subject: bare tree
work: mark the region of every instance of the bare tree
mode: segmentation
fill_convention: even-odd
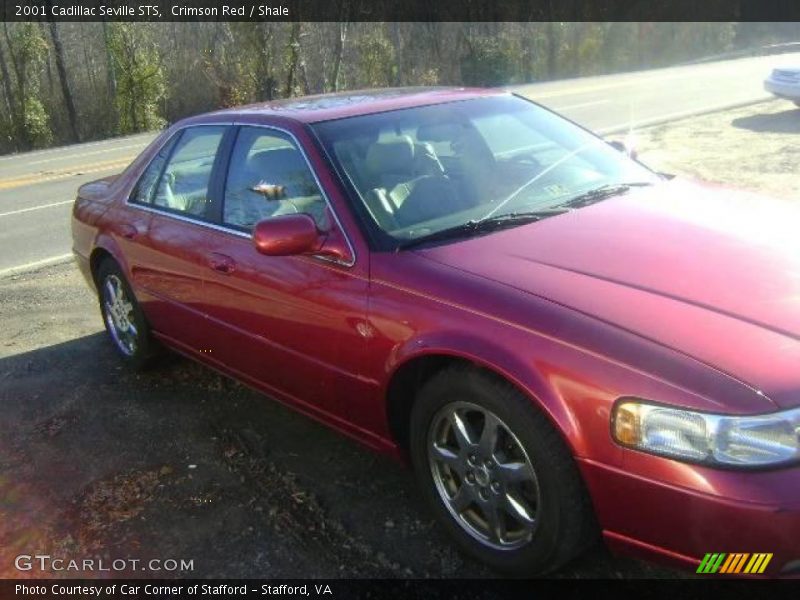
[[[56,64],[69,123],[72,142],[80,142],[80,137],[77,120],[77,116],[72,91],[69,83],[63,46],[59,33],[58,27],[56,21],[49,21],[50,32],[55,55]]]
[[[51,141],[74,141],[158,127],[161,123],[215,108],[312,92],[392,85],[462,85],[468,80],[479,85],[507,84],[575,74],[587,75],[666,65],[745,46],[794,39],[800,32],[797,24],[721,23],[680,23],[594,22],[615,14],[629,16],[641,14],[642,0],[625,0],[625,9],[611,14],[607,8],[580,0],[552,0],[520,9],[527,22],[497,22],[498,9],[467,2],[459,15],[468,22],[361,22],[354,19],[374,13],[374,5],[362,0],[328,0],[336,3],[338,21],[327,23],[302,22],[72,23],[5,23],[0,26],[0,152],[47,145]],[[578,17],[584,21],[578,26],[571,22]]]
[[[260,100],[272,100],[276,93],[276,81],[273,70],[274,54],[273,50],[274,36],[274,25],[270,23],[259,23],[257,26],[257,42],[258,46],[256,71],[257,83],[257,91]]]
[[[0,76],[2,76],[2,85],[5,110],[5,114],[11,116],[15,104],[13,96],[12,84],[6,60],[2,42],[0,42]]]
[[[340,86],[340,76],[342,59],[344,51],[347,34],[348,24],[345,20],[338,23],[338,35],[336,38],[334,48],[334,58],[333,69],[331,77],[331,86],[333,91],[338,91]]]
[[[299,21],[291,24],[290,37],[287,49],[288,53],[287,68],[286,83],[284,95],[288,97],[294,96],[298,65],[300,58],[300,44],[301,24]]]
[[[109,109],[112,115],[112,121],[115,127],[119,121],[117,107],[117,80],[115,62],[111,50],[107,21],[103,20],[102,25],[103,37],[107,69],[108,101]]]

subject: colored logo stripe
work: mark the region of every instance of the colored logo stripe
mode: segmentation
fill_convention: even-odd
[[[729,554],[723,553],[707,553],[704,557],[697,569],[696,573],[711,574],[717,573],[724,574],[763,574],[774,555],[771,553],[733,553]]]
[[[759,554],[754,554],[744,571],[746,573],[763,574],[771,559],[774,554],[768,553],[761,553]]]
[[[711,554],[706,554],[703,560],[698,568],[697,573],[716,573],[726,555],[725,553],[715,553]]]
[[[740,572],[750,554],[748,553],[733,553],[728,556],[728,559],[720,570],[720,573],[726,573],[731,574]]]

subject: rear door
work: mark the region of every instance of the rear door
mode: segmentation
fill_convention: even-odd
[[[148,169],[133,194],[130,205],[152,214],[147,233],[142,237],[138,281],[139,291],[146,315],[155,330],[186,350],[204,352],[209,344],[203,309],[203,280],[208,270],[209,255],[205,250],[208,243],[209,226],[214,225],[214,181],[218,171],[223,149],[233,127],[222,125],[199,125],[185,128],[174,136],[162,165],[152,164],[153,172]]]

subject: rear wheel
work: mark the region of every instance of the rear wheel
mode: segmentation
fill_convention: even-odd
[[[595,537],[596,529],[590,503],[574,461],[567,447],[544,415],[534,409],[529,400],[510,384],[478,370],[459,367],[440,372],[423,387],[412,410],[411,456],[422,492],[438,519],[464,550],[496,569],[519,575],[531,575],[551,571],[578,555]]]
[[[157,346],[150,334],[150,328],[129,285],[117,263],[110,259],[105,259],[97,270],[97,278],[100,308],[107,332],[117,352],[124,361],[135,369],[143,369],[150,365],[157,352]]]

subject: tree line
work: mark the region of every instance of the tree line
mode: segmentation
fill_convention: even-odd
[[[493,86],[665,66],[754,45],[800,39],[799,23],[494,22],[445,23],[441,22],[341,22],[247,23],[219,22],[167,23],[102,22],[82,23],[4,22],[0,36],[0,153],[28,150],[156,129],[183,117],[217,108],[301,95],[371,87],[425,85],[468,85]]]

